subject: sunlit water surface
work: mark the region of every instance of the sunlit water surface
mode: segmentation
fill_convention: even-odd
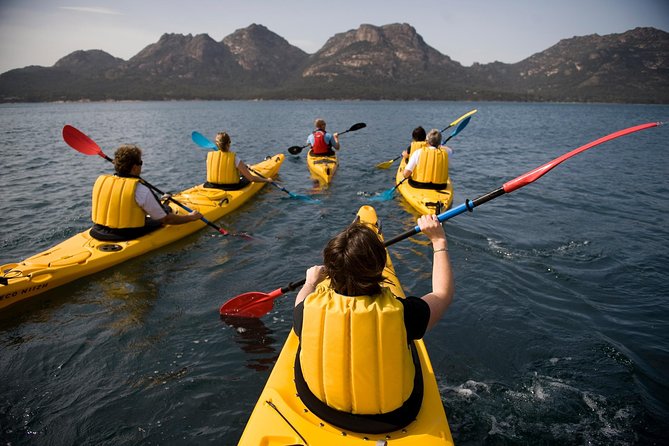
[[[375,205],[388,238],[412,228],[416,219],[398,195],[392,201],[372,202],[369,198],[393,186],[394,170],[375,170],[374,165],[400,154],[416,125],[441,128],[473,108],[479,109],[467,128],[449,142],[455,151],[450,162],[456,205],[490,191],[517,176],[590,141],[628,126],[669,119],[669,107],[632,105],[417,102],[258,102],[173,102],[0,105],[0,264],[22,260],[90,226],[90,192],[95,178],[111,168],[101,157],[82,155],[65,145],[60,129],[68,123],[90,135],[109,156],[120,143],[138,143],[144,151],[143,177],[164,190],[177,191],[203,181],[205,153],[189,140],[193,129],[213,138],[216,132],[227,129],[241,158],[250,163],[279,152],[288,155],[278,178],[290,191],[320,199],[320,205],[306,204],[269,186],[238,211],[217,222],[230,230],[252,232],[255,241],[220,236],[208,228],[159,250],[46,293],[0,313],[0,437],[10,445],[236,444],[291,325],[292,293],[279,299],[270,314],[252,323],[230,325],[220,320],[216,309],[227,299],[248,291],[268,292],[302,278],[307,267],[318,262],[323,243],[351,221],[360,205]],[[458,445],[495,444],[664,444],[669,421],[669,329],[668,129],[654,128],[607,143],[565,162],[536,182],[446,223],[457,288],[455,302],[440,324],[425,337],[455,441]],[[308,177],[305,156],[289,156],[286,147],[303,144],[315,117],[325,117],[330,131],[341,131],[360,121],[368,127],[342,136],[341,165],[329,190],[316,189]],[[430,290],[431,257],[425,238],[418,236],[391,247],[393,261],[406,291],[417,296]]]

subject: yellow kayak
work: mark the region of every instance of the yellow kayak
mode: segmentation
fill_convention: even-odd
[[[336,155],[328,156],[317,156],[313,155],[312,150],[309,150],[307,157],[307,166],[313,178],[319,181],[320,185],[328,185],[331,181],[337,169],[339,161]]]
[[[322,420],[306,409],[297,395],[296,389],[293,379],[293,368],[298,345],[298,339],[295,333],[291,330],[279,357],[257,402],[239,442],[239,446],[258,446],[299,445],[322,446],[335,445],[339,446],[356,445],[409,445],[413,446],[454,445],[430,360],[422,340],[415,341],[422,367],[424,391],[423,403],[416,420],[401,430],[382,434],[368,434],[345,431]],[[389,282],[394,295],[405,296],[388,255],[384,276]],[[371,206],[362,206],[357,215],[360,220],[379,228],[376,212]]]
[[[431,214],[438,214],[443,212],[451,207],[453,200],[453,187],[450,177],[448,183],[445,189],[440,190],[416,188],[411,185],[408,180],[404,182],[397,188],[404,198],[420,215]],[[396,174],[396,184],[399,184],[404,178],[403,174],[406,164],[403,158]]]
[[[178,240],[203,228],[206,224],[200,220],[180,225],[165,226],[137,239],[119,242],[98,241],[90,236],[90,228],[44,251],[17,263],[11,263],[0,266],[0,309],[83,277],[105,269]],[[173,198],[190,208],[199,211],[208,221],[214,221],[235,210],[258,192],[267,183],[251,183],[242,189],[234,191],[226,191],[208,188],[199,185],[173,195]],[[278,154],[252,166],[254,170],[266,176],[275,177],[284,161],[284,154]],[[186,213],[183,209],[171,203],[174,213]]]

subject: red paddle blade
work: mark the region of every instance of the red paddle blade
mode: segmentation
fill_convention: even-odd
[[[253,318],[258,318],[263,316],[272,310],[274,299],[279,295],[270,294],[259,292],[248,292],[235,297],[224,303],[220,308],[220,316],[231,316]]]
[[[586,144],[563,155],[518,177],[505,183],[503,187],[505,193],[509,193],[535,181],[544,175],[558,165],[568,159],[580,153],[598,145],[616,138],[635,132],[664,124],[661,122],[652,122],[627,128],[613,133]]]
[[[89,137],[74,127],[69,125],[65,125],[62,132],[64,141],[71,147],[81,153],[88,155],[100,155],[104,156],[100,147]]]

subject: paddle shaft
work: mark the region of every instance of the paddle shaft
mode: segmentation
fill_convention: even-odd
[[[449,140],[453,137],[460,133],[468,124],[471,118],[468,115],[458,126],[451,134],[442,144],[443,145]],[[388,195],[390,199],[395,190],[403,183],[409,178],[407,176],[397,184],[383,194],[381,195]]]
[[[338,136],[352,131],[356,131],[366,127],[366,123],[357,123],[353,125],[349,128],[349,129],[342,132],[337,132]],[[305,144],[307,145],[299,146],[293,146],[288,149],[288,150],[291,154],[295,155],[299,154],[302,150],[303,149],[310,146],[310,144]],[[321,131],[325,132],[325,130]]]
[[[474,208],[502,195],[510,193],[527,185],[535,181],[566,160],[586,150],[613,139],[638,131],[661,125],[663,123],[655,122],[640,125],[621,130],[598,139],[571,151],[549,162],[511,180],[505,183],[501,187],[472,200],[467,200],[459,206],[444,212],[438,215],[438,220],[443,223],[444,221],[468,211],[472,212]],[[415,226],[414,228],[392,239],[388,243],[395,243],[420,232],[419,226]]]
[[[456,125],[460,122],[476,113],[478,109],[475,109],[461,116],[452,122],[445,128],[440,132],[442,133],[448,129]]]
[[[273,181],[269,182],[271,184],[280,190],[286,193],[291,197],[295,194],[293,194],[284,187]],[[250,170],[248,171],[250,171],[259,177],[265,179],[268,177],[266,177],[249,166],[246,167]]]
[[[461,116],[451,123],[448,126],[441,130],[441,134],[447,130],[457,124],[461,121],[477,112],[477,110],[475,109]],[[377,167],[388,168],[396,161],[402,157],[402,154],[399,155],[391,160],[383,162],[378,164]],[[454,136],[458,133],[454,133],[447,138],[443,143],[444,144]],[[407,150],[409,150],[411,146],[407,146]]]
[[[449,219],[468,211],[472,212],[474,208],[505,194],[510,193],[527,185],[535,181],[566,160],[584,151],[608,141],[632,133],[661,125],[662,123],[656,122],[639,125],[618,131],[591,142],[569,152],[549,162],[527,172],[505,183],[500,187],[473,200],[467,200],[461,205],[437,215],[438,220],[442,223]],[[387,247],[421,232],[420,226],[415,226],[414,228],[387,241],[383,244]]]
[[[584,145],[565,154],[516,178],[505,183],[500,187],[473,200],[467,200],[462,205],[438,215],[438,220],[442,223],[447,220],[468,211],[473,211],[474,208],[505,194],[516,190],[535,181],[561,163],[566,160],[582,152],[607,141],[638,131],[662,125],[661,121],[639,125],[621,130]],[[277,289],[270,293],[262,296],[250,304],[255,306],[263,302],[270,301],[288,292],[296,289],[305,284],[306,278],[296,282],[291,282],[288,286]],[[421,232],[420,226],[416,226],[412,229],[391,239],[384,242],[384,246],[387,247]],[[232,298],[228,303],[234,302],[236,298]],[[235,314],[228,308],[229,314]]]
[[[196,131],[192,131],[192,140],[201,148],[207,150],[218,150],[217,146],[203,135]],[[284,187],[273,181],[272,180],[271,184],[275,187],[289,195],[292,198],[301,199],[307,201],[316,201],[309,197],[303,196],[293,193],[289,191]],[[251,167],[247,165],[249,171],[262,178],[266,178],[266,177]]]

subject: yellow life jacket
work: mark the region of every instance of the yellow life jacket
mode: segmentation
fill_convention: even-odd
[[[304,301],[303,323],[300,340],[300,363],[304,380],[313,394],[320,400],[335,409],[354,414],[384,414],[399,408],[413,392],[415,370],[404,324],[404,307],[387,287],[383,287],[379,295],[350,297],[337,294],[325,280]]]
[[[101,175],[96,181],[93,188],[92,199],[92,221],[97,224],[112,228],[132,228],[144,226],[146,213],[137,203],[135,199],[135,192],[139,179],[137,178],[120,177],[113,175]]]
[[[427,141],[412,141],[410,146],[409,153],[411,153],[415,151],[416,150],[427,147]]]
[[[448,154],[446,150],[440,147],[436,149],[429,147],[422,148],[418,162],[413,171],[411,177],[412,180],[420,183],[425,183],[446,184],[449,178],[448,165]]]
[[[215,184],[238,184],[240,180],[240,174],[235,165],[235,152],[224,152],[220,151],[209,152],[207,156],[207,182]]]

